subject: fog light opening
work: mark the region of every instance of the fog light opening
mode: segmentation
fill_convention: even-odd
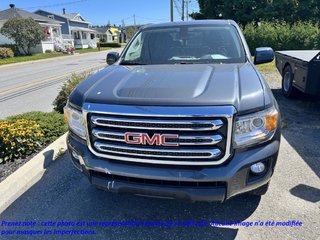
[[[80,158],[80,154],[79,156],[75,151],[72,151],[72,156],[79,161],[81,157]]]
[[[255,174],[260,174],[264,172],[266,168],[264,163],[260,162],[253,164],[250,168],[251,172]]]
[[[72,156],[71,160],[73,161],[71,161],[76,168],[82,172],[83,170],[81,166],[83,161],[81,156],[76,152],[75,151],[71,151]]]

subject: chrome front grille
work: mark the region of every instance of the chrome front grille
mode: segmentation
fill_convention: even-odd
[[[181,136],[180,134],[177,140],[171,139],[168,140],[168,142],[172,142],[177,143],[181,146],[186,145],[213,145],[217,144],[223,140],[222,136],[218,134],[214,134],[216,135],[211,135],[207,136],[203,135],[203,136],[199,135],[195,136]],[[125,132],[116,132],[106,131],[95,129],[93,129],[92,132],[93,136],[94,136],[98,139],[113,141],[116,141],[125,143]],[[142,134],[142,132],[135,132],[137,131],[133,132],[137,134]]]
[[[127,146],[117,145],[95,141],[94,146],[95,148],[102,152],[111,153],[117,153],[117,154],[121,153],[132,156],[156,157],[175,158],[183,157],[188,159],[201,158],[208,158],[217,157],[221,154],[220,150],[216,148],[208,150],[199,150],[191,149],[193,150],[175,149],[173,150],[157,148],[158,147],[152,148],[142,148]]]
[[[224,124],[220,119],[211,121],[205,120],[195,120],[183,121],[175,119],[169,120],[139,119],[140,118],[131,119],[127,119],[111,117],[93,116],[92,115],[91,119],[94,124],[98,126],[102,126],[118,128],[142,129],[157,130],[165,130],[188,131],[201,131],[216,130],[220,128]]]
[[[230,155],[231,142],[232,122],[235,111],[234,107],[229,106],[223,107],[203,107],[199,106],[191,107],[173,107],[139,106],[109,105],[93,104],[84,104],[84,113],[87,125],[88,145],[89,149],[97,156],[113,160],[158,164],[189,165],[215,165],[220,164],[228,159]],[[149,140],[139,144],[128,141],[125,136],[128,132],[137,136],[147,136]],[[174,137],[166,139],[165,144],[160,144],[156,140],[164,135]]]

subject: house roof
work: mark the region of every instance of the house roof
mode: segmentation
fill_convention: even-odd
[[[97,31],[98,33],[105,34],[108,32],[110,33],[108,34],[112,34],[112,33],[108,27],[96,27],[92,28],[92,29]]]
[[[78,13],[68,13],[66,14],[62,14],[63,16],[67,18],[72,20],[76,18],[75,17],[79,15],[80,17],[80,14]],[[82,19],[85,21],[83,18]]]
[[[24,19],[29,18],[31,18],[38,22],[43,22],[53,24],[60,24],[61,22],[43,16],[30,12],[17,8],[13,7],[2,11],[0,11],[0,20],[7,20],[15,17],[19,17]]]
[[[90,23],[84,19],[80,14],[81,13],[70,13],[62,14],[51,12],[44,10],[39,9],[39,10],[35,11],[38,12],[36,11],[41,11],[54,15],[67,19],[73,21],[77,22]]]
[[[74,13],[60,14],[54,13],[54,14],[68,19],[72,21],[74,21],[88,23],[80,14],[81,13]]]
[[[112,34],[113,36],[114,34],[114,36],[118,34],[119,31],[120,33],[120,30],[116,27],[110,27],[109,29]]]
[[[94,29],[89,28],[79,27],[70,26],[70,30],[75,31],[80,31],[89,32],[96,33],[98,32]]]

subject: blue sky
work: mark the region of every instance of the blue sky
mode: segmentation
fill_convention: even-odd
[[[169,16],[170,0],[43,0],[39,1],[31,0],[0,0],[0,11],[9,8],[9,4],[12,3],[16,5],[16,7],[29,11],[34,11],[40,8],[46,10],[59,13],[62,13],[62,9],[65,8],[67,13],[72,13],[76,12],[81,14],[83,17],[94,25],[100,24],[98,25],[107,24],[109,20],[111,24],[121,24],[123,18],[125,25],[132,25],[134,21],[133,15],[136,15],[136,23],[141,24],[158,22],[169,21]],[[198,10],[198,4],[196,0],[190,0],[190,12]],[[175,21],[180,21],[181,16],[175,7],[174,9],[174,15]],[[181,0],[175,0],[177,8],[180,10],[181,6]]]

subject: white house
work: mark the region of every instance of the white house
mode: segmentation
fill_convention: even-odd
[[[91,28],[97,31],[97,39],[99,42],[103,42],[112,43],[113,41],[113,34],[109,27],[93,27]]]
[[[43,53],[47,50],[53,51],[57,49],[55,48],[61,47],[62,42],[61,27],[61,22],[33,13],[17,8],[16,8],[14,4],[10,4],[10,8],[2,11],[0,11],[0,29],[6,21],[12,18],[17,17],[25,19],[29,18],[33,19],[41,25],[45,34],[45,39],[31,51],[34,53]],[[0,44],[15,44],[12,40],[0,34]]]
[[[39,9],[35,13],[40,15],[46,17],[62,22],[61,26],[62,34],[63,39],[68,40],[72,40],[75,48],[97,48],[97,41],[96,36],[98,32],[93,29],[89,27],[90,23],[78,13],[66,13],[66,11],[64,8],[62,14],[50,12],[45,10]]]

